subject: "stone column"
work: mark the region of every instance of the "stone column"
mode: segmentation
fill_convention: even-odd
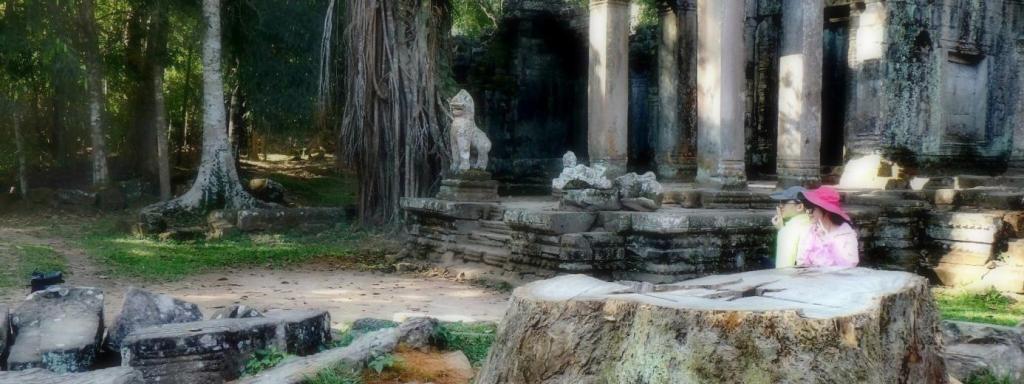
[[[779,81],[778,112],[777,168],[779,187],[787,187],[797,185],[814,185],[820,183],[821,102],[824,5],[821,0],[784,0],[782,11],[782,30]]]
[[[729,189],[745,188],[746,184],[744,156],[744,119],[745,91],[744,8],[736,1],[712,0],[698,0],[697,8],[698,30],[697,68],[698,152],[697,156],[698,168],[697,180],[700,185]]]
[[[628,75],[630,12],[630,0],[590,0],[589,29],[590,52],[589,57],[588,114],[588,149],[591,165],[605,165],[611,178],[625,173],[628,156],[628,132],[627,128],[629,87]]]
[[[846,159],[877,153],[881,149],[879,138],[883,128],[885,105],[885,65],[884,60],[887,11],[886,4],[878,0],[867,0],[863,7],[851,7],[851,36],[849,52],[851,95],[847,108],[847,123],[845,129]]]
[[[656,172],[659,178],[665,180],[674,180],[679,179],[682,141],[681,103],[680,98],[680,60],[679,42],[680,38],[679,21],[676,11],[673,7],[667,4],[662,4],[660,10],[660,19],[661,33],[658,49],[658,78],[659,114],[655,154]]]

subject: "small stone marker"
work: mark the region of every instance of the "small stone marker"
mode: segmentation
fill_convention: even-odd
[[[14,339],[7,363],[10,370],[14,371],[32,368],[45,368],[58,373],[77,372],[86,371],[93,365],[103,332],[103,309],[104,295],[100,289],[56,286],[30,294],[11,316],[11,323]]]

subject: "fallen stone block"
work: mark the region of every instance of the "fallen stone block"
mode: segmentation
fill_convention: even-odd
[[[962,205],[978,207],[984,209],[1013,210],[1018,210],[1024,208],[1024,193],[1010,191],[1003,188],[983,187],[979,187],[960,191]]]
[[[477,170],[472,170],[461,173],[458,177],[443,180],[437,196],[440,200],[468,202],[499,202],[498,188],[499,184],[496,180],[492,180],[489,173]],[[479,175],[466,176],[471,172]]]
[[[955,189],[949,188],[944,188],[942,189],[935,190],[934,195],[933,203],[936,205],[945,206],[958,206],[962,204],[962,199],[960,195],[960,191]]]
[[[122,341],[122,365],[132,367],[142,372],[146,382],[178,384],[219,383],[236,379],[241,375],[245,361],[257,350],[278,346],[278,322],[264,318],[225,319],[188,323],[169,324],[137,329]]]
[[[197,305],[180,300],[164,294],[157,294],[132,287],[126,292],[120,313],[115,319],[108,331],[104,347],[111,351],[120,352],[121,342],[134,330],[156,325],[201,321],[204,317]]]
[[[635,173],[628,173],[615,179],[613,183],[615,187],[618,191],[624,207],[628,209],[636,211],[649,212],[655,211],[661,207],[664,197],[664,190],[661,184],[657,180],[656,175],[652,172],[648,172],[642,175],[638,175]]]
[[[993,243],[1004,230],[1003,212],[930,212],[927,217],[926,234],[933,239],[937,239],[981,243]]]
[[[21,371],[9,372],[0,372],[0,384],[145,384],[142,374],[137,370],[126,367],[116,367],[81,373],[60,374],[38,368],[33,368]]]
[[[487,359],[476,378],[476,384],[563,383],[702,382],[714,383],[787,382],[941,383],[947,380],[938,329],[940,321],[926,279],[909,273],[863,269],[795,269],[789,268],[716,276],[657,286],[645,293],[628,285],[606,282],[583,275],[566,275],[517,287]]]
[[[977,266],[986,266],[993,258],[989,255],[969,252],[955,251],[942,255],[939,259],[939,264],[955,264]]]
[[[1011,266],[1024,267],[1024,239],[1017,240],[1008,242],[1008,249],[1002,256],[1002,260]]]
[[[57,286],[32,293],[16,308],[11,317],[11,325],[14,343],[11,347],[7,363],[9,369],[13,371],[35,368],[43,368],[59,373],[80,372],[87,371],[95,361],[103,333],[103,308],[104,296],[101,290],[94,288]]]
[[[438,216],[457,219],[468,220],[475,220],[486,218],[492,210],[497,210],[496,204],[490,203],[460,202],[448,201],[430,198],[402,198],[400,203],[403,208],[407,210]]]
[[[596,214],[588,212],[542,211],[523,209],[510,209],[505,212],[503,220],[511,227],[517,229],[521,228],[547,234],[559,234],[585,232],[590,230],[597,218]]]
[[[976,374],[990,373],[998,377],[1005,377],[1015,383],[1024,382],[1024,336],[1019,328],[952,321],[944,321],[942,327],[942,333],[944,344],[944,356],[948,373],[954,378],[965,380]]]
[[[326,311],[318,310],[272,310],[264,313],[264,317],[277,323],[279,327],[277,335],[277,340],[283,340],[284,350],[291,354],[303,356],[318,352],[331,342],[330,314]]]
[[[903,169],[896,163],[884,158],[880,155],[868,155],[852,159],[844,165],[842,174],[838,187],[844,189],[890,189],[904,185],[909,186],[909,182],[903,173]]]

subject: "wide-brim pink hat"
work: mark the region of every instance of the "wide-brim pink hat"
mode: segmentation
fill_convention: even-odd
[[[829,212],[839,215],[848,222],[852,222],[850,216],[845,212],[841,206],[839,193],[834,188],[826,186],[822,186],[822,187],[804,192],[803,195],[809,202]]]

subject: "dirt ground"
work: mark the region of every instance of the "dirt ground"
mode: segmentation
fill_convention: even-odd
[[[67,258],[71,274],[66,278],[68,284],[101,288],[106,293],[105,316],[109,324],[120,309],[124,290],[132,286],[170,295],[199,305],[207,317],[218,309],[236,303],[242,303],[261,310],[285,308],[324,309],[330,311],[335,328],[359,318],[369,317],[398,320],[416,316],[431,316],[447,321],[498,321],[507,307],[509,294],[460,282],[423,276],[354,271],[314,264],[275,269],[257,268],[235,270],[192,276],[177,282],[149,284],[139,281],[123,281],[104,275],[87,254],[72,242],[53,235],[40,228],[20,228],[0,220],[0,253],[13,244],[32,244],[49,246]],[[0,302],[14,307],[28,292],[27,288],[0,289]]]

